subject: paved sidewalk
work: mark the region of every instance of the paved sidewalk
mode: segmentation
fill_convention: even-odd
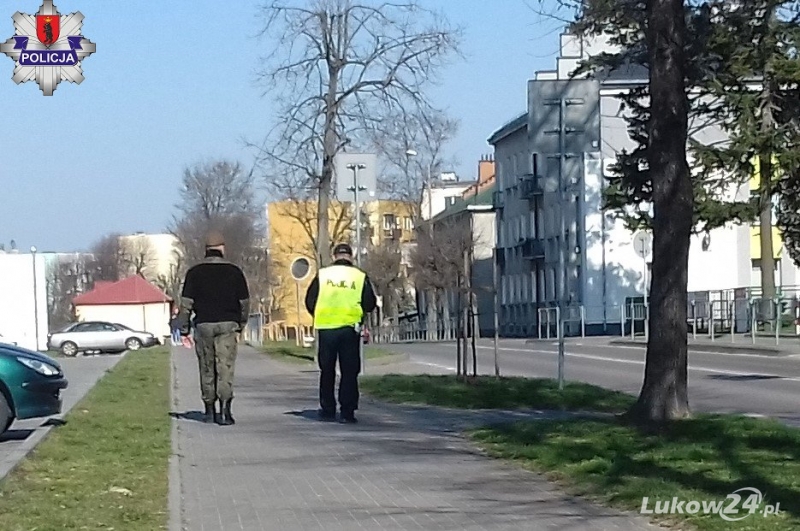
[[[541,477],[482,456],[456,433],[470,422],[465,413],[383,405],[370,400],[358,413],[360,423],[354,426],[315,421],[317,372],[308,368],[285,366],[243,347],[238,362],[234,405],[235,427],[222,427],[196,422],[200,402],[195,354],[182,348],[173,349],[176,383],[175,402],[180,416],[177,421],[182,529],[205,531],[403,529],[494,530],[634,530],[657,529],[638,516],[624,516],[563,495]],[[471,424],[482,420],[473,416]]]
[[[69,382],[68,388],[63,391],[63,403],[61,416],[66,415],[88,392],[105,373],[116,365],[122,357],[121,355],[106,355],[100,356],[58,359]],[[39,418],[15,422],[7,433],[0,437],[0,479],[6,476],[47,434],[54,424],[52,418],[46,419]]]

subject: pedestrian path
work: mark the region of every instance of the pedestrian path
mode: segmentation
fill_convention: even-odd
[[[280,364],[243,346],[238,360],[234,405],[235,427],[222,427],[198,422],[200,403],[196,358],[191,351],[178,347],[173,349],[177,422],[177,451],[179,455],[179,496],[181,529],[195,531],[444,529],[449,530],[634,530],[657,529],[638,516],[622,515],[564,495],[539,476],[483,456],[458,434],[465,426],[483,423],[482,414],[386,405],[373,401],[363,401],[357,426],[316,421],[317,370]]]
[[[63,392],[62,417],[93,388],[96,383],[105,373],[116,365],[123,356],[120,355],[99,356],[59,359],[61,366],[70,385]],[[54,425],[53,419],[43,419],[39,418],[15,422],[10,431],[0,437],[0,479],[6,476],[17,464],[23,458],[40,443]]]

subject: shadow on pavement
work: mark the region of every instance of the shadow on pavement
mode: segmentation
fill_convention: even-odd
[[[319,422],[335,422],[337,418],[324,419],[320,418],[317,409],[306,409],[302,410],[287,411],[283,414],[302,418],[306,420],[311,420]]]
[[[15,441],[23,441],[27,439],[35,430],[29,429],[24,429],[22,430],[10,430],[1,435],[0,436],[0,443],[4,442]]]
[[[204,413],[200,411],[192,410],[193,411],[177,412],[169,412],[170,417],[177,419],[189,420],[199,422],[204,422]]]

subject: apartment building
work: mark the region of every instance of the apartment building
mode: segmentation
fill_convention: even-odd
[[[570,77],[582,59],[604,49],[605,42],[587,43],[572,35],[563,35],[555,70],[540,72],[528,84],[527,110],[494,132],[488,140],[493,147],[497,173],[494,203],[497,214],[497,259],[500,271],[501,320],[504,335],[535,336],[550,307],[566,307],[567,334],[579,333],[581,311],[589,334],[619,333],[624,320],[623,309],[631,300],[644,300],[650,265],[650,256],[640,257],[633,245],[633,234],[611,213],[602,212],[602,196],[610,169],[620,152],[633,149],[620,97],[633,86],[647,82],[647,73],[643,68],[630,67],[616,71],[601,80]],[[731,225],[692,237],[689,264],[689,292],[706,292],[759,286],[759,245],[751,226]],[[789,286],[800,279],[797,270],[789,260],[781,260],[776,272],[778,285]],[[709,142],[724,139],[724,133],[710,126],[695,134],[700,141]],[[742,200],[749,196],[752,184],[728,190],[728,198]],[[782,255],[780,242],[775,249],[777,258]]]

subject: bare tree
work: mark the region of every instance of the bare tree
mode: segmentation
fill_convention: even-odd
[[[371,134],[374,150],[381,154],[382,160],[386,162],[385,171],[380,175],[378,184],[381,192],[389,198],[405,202],[411,207],[409,213],[413,220],[415,226],[421,226],[420,221],[424,214],[420,210],[425,190],[441,172],[444,165],[451,161],[445,160],[444,151],[447,143],[455,137],[458,129],[458,122],[447,117],[443,112],[433,109],[411,109],[397,108],[395,116],[389,119]]]
[[[46,277],[46,284],[49,320],[51,330],[57,330],[74,321],[76,317],[73,300],[77,295],[91,289],[93,285],[95,273],[92,269],[93,259],[91,255],[78,254],[66,256],[60,256],[49,266]]]
[[[461,312],[471,305],[472,289],[470,278],[470,264],[475,244],[470,224],[458,219],[448,219],[436,225],[434,231],[421,231],[418,235],[418,243],[411,256],[413,274],[418,288],[437,294],[438,304],[433,307],[440,306],[445,329],[449,330],[450,316],[450,302],[452,298],[456,299],[455,311],[458,316],[459,329],[466,329],[467,325],[466,315],[462,321]],[[460,373],[465,360],[462,356],[462,346],[458,342],[458,372]],[[428,328],[437,316],[427,315]]]
[[[155,268],[157,264],[157,257],[154,249],[150,242],[145,236],[135,235],[122,237],[120,241],[121,266],[122,272],[126,275],[138,275],[151,280],[155,280]]]
[[[91,268],[96,271],[95,279],[103,281],[118,281],[124,275],[124,259],[123,252],[120,240],[121,236],[117,233],[113,233],[104,236],[92,246],[92,254],[95,258]]]
[[[185,263],[188,267],[202,260],[204,255],[204,238],[210,229],[220,230],[225,237],[227,258],[239,264],[262,234],[263,207],[257,198],[252,171],[246,175],[239,163],[221,160],[194,166],[184,171],[180,193],[180,201],[176,206],[178,212],[174,217],[170,229],[179,241]]]
[[[172,250],[172,259],[169,266],[169,273],[160,275],[155,280],[155,284],[174,301],[179,301],[181,290],[187,267],[183,252],[177,247]]]
[[[388,240],[377,246],[369,246],[364,263],[364,268],[373,284],[377,294],[382,300],[383,317],[396,317],[398,305],[401,300],[405,282],[401,266],[402,257],[399,244],[396,240]]]
[[[273,181],[301,184],[318,198],[316,257],[320,265],[328,264],[330,240],[328,211],[334,171],[334,157],[349,145],[369,145],[365,138],[399,108],[431,108],[423,91],[450,55],[458,50],[459,30],[452,28],[443,17],[423,8],[414,0],[403,2],[377,2],[369,0],[315,0],[308,2],[274,0],[263,6],[265,24],[262,35],[268,38],[271,52],[265,59],[260,76],[268,92],[274,94],[281,109],[279,124],[271,133],[270,149],[261,148],[262,160],[270,166]]]

